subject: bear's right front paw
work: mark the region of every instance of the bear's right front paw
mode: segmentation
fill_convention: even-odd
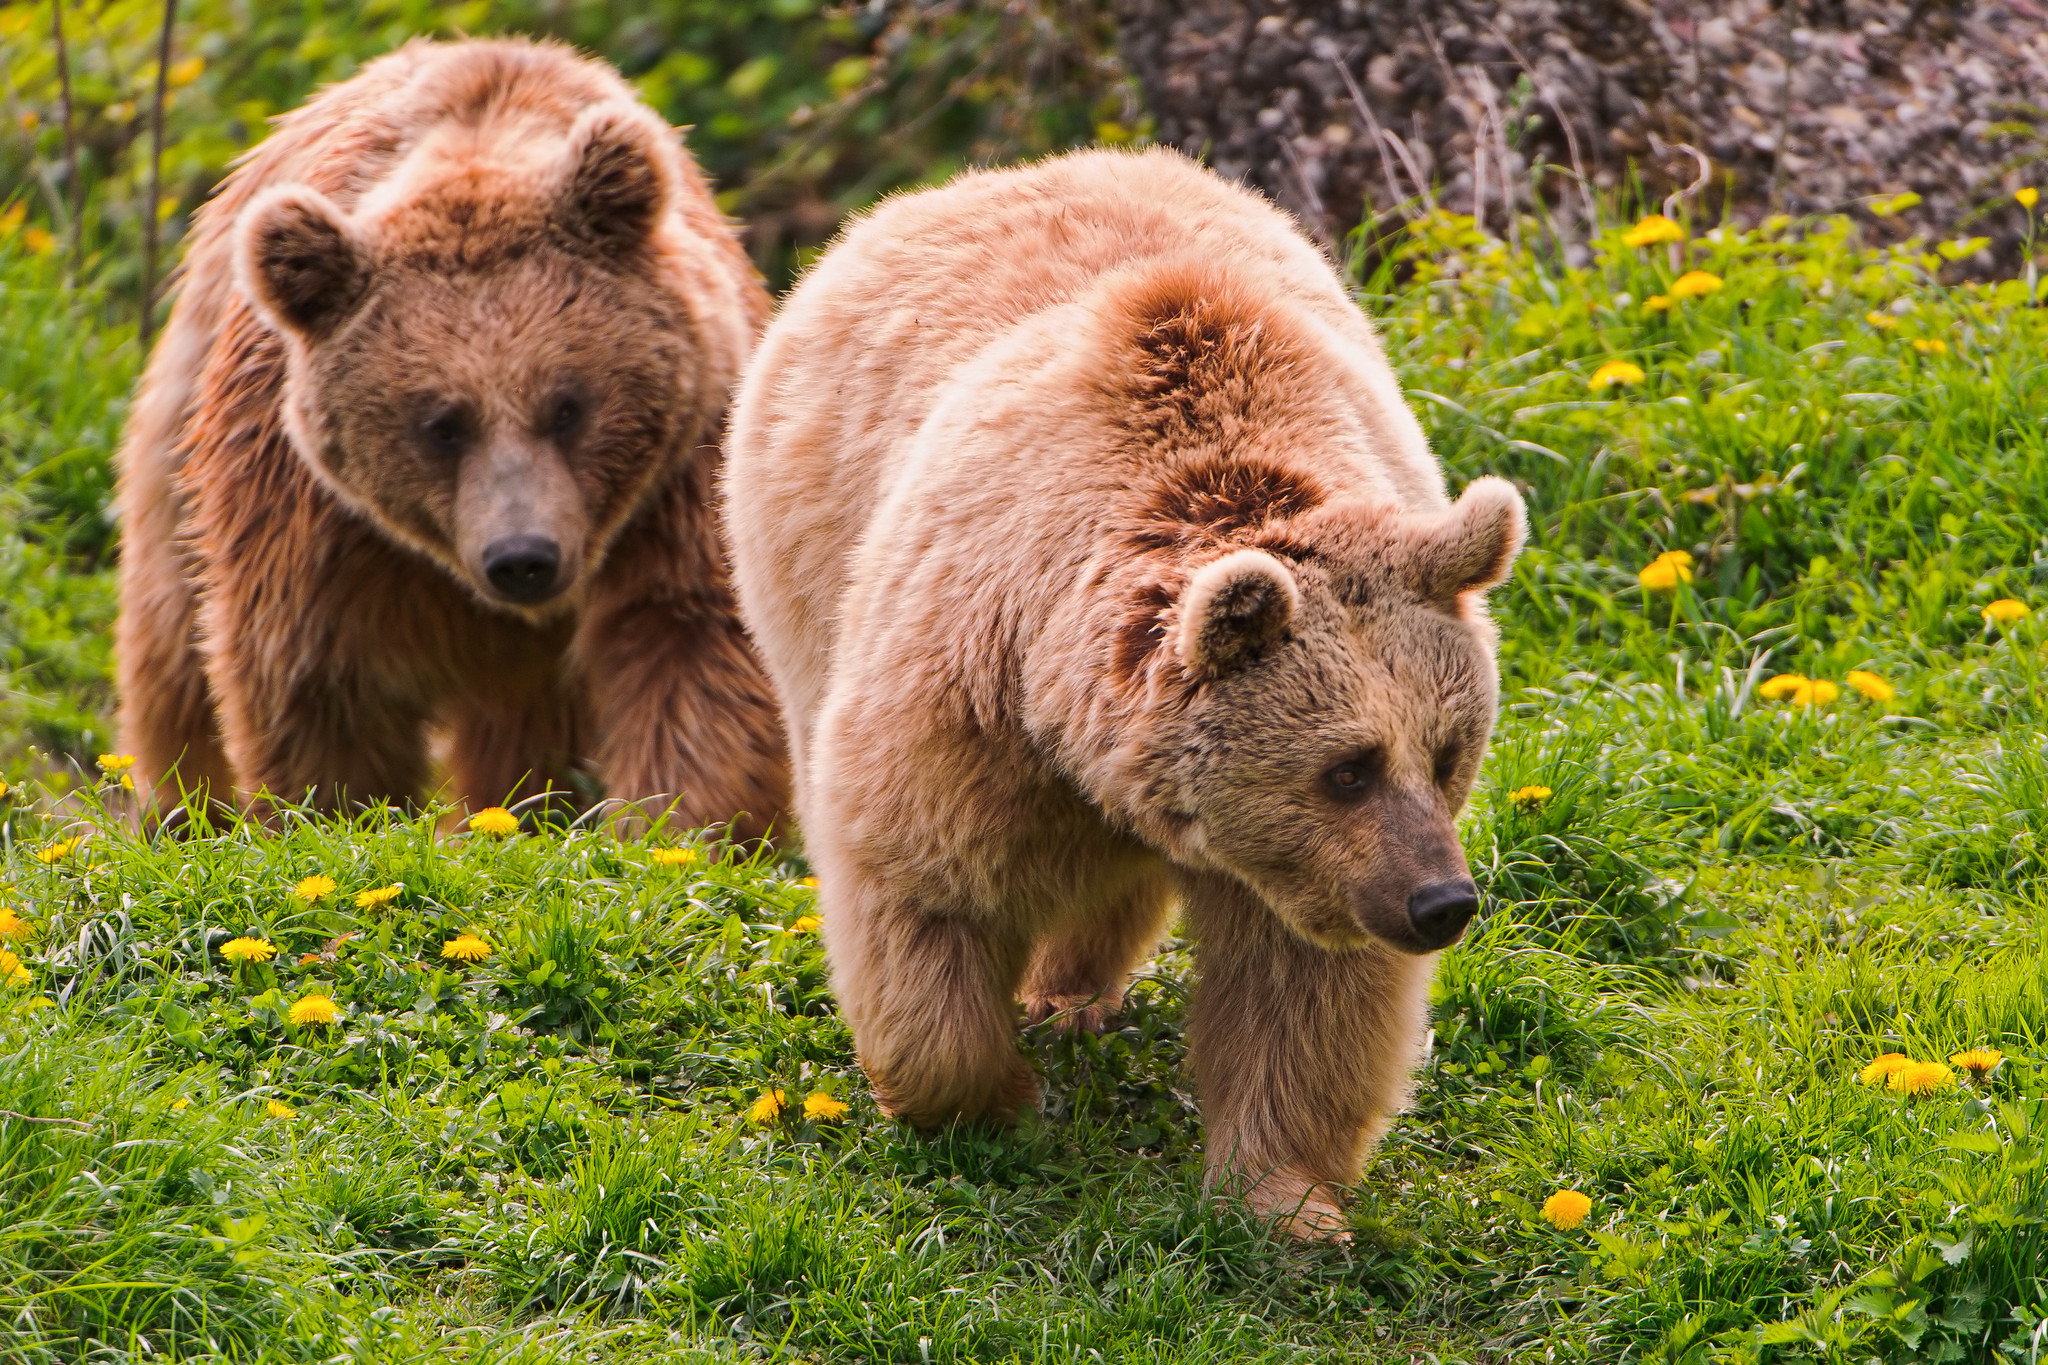
[[[891,1073],[872,1067],[865,1068],[877,1103],[883,1114],[928,1132],[958,1121],[979,1121],[1006,1127],[1015,1125],[1022,1110],[1039,1107],[1040,1089],[1037,1073],[1020,1058],[1012,1056],[1011,1063],[974,1074],[943,1076],[927,1073],[912,1080],[902,1067]]]

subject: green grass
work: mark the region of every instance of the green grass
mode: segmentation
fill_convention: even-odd
[[[1465,838],[1493,909],[1442,964],[1417,1096],[1359,1186],[1348,1247],[1282,1244],[1198,1191],[1200,1128],[1182,1065],[1187,956],[1172,944],[1138,983],[1120,1029],[1098,1040],[1026,1039],[1048,1078],[1046,1114],[1013,1133],[908,1134],[875,1113],[828,994],[800,868],[705,850],[683,867],[594,830],[437,838],[430,814],[236,828],[154,845],[96,831],[109,599],[97,510],[133,351],[29,257],[0,255],[5,453],[18,494],[5,510],[6,776],[43,771],[6,804],[0,898],[32,921],[15,943],[29,975],[0,1011],[0,1360],[805,1361],[2042,1361],[2048,1350],[2048,711],[2041,617],[1988,625],[1981,607],[2006,596],[2048,608],[2048,323],[2022,287],[1943,284],[1940,256],[1866,252],[1831,221],[1691,242],[1679,264],[1721,275],[1724,289],[1654,314],[1673,262],[1608,239],[1583,270],[1512,253],[1445,219],[1414,235],[1401,266],[1366,290],[1411,392],[1457,478],[1504,471],[1529,489],[1533,546],[1499,595],[1506,710]],[[1915,1099],[1858,1084],[1881,1051],[1938,1059],[1979,1044],[2007,1053],[1990,1077]],[[1839,682],[1862,667],[1896,686],[1889,705],[1847,691],[1826,709],[1762,701],[1756,685],[1784,670]],[[847,1102],[844,1120],[749,1123],[747,1110],[768,1090]],[[1695,556],[1691,584],[1647,592],[1636,571],[1674,548]],[[345,1011],[333,1028],[291,1025],[290,1004],[317,987]],[[1582,1228],[1554,1229],[1538,1211],[1562,1187],[1594,1201]],[[273,962],[232,967],[217,949],[238,934],[278,944]],[[495,951],[471,967],[439,956],[449,936],[475,927]],[[1641,383],[1594,391],[1589,375],[1619,357],[1646,371]],[[317,872],[340,890],[308,905],[291,888]],[[397,882],[396,899],[359,911],[353,893]],[[82,831],[79,848],[47,865],[37,852]]]

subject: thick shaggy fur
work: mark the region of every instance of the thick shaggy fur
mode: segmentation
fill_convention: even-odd
[[[1373,334],[1326,262],[1274,208],[1170,152],[1080,154],[892,200],[849,229],[792,294],[743,380],[728,444],[725,507],[741,604],[779,690],[795,759],[799,820],[819,875],[832,977],[878,1098],[917,1124],[1014,1115],[1037,1091],[1013,1038],[1020,994],[1028,1017],[1099,1027],[1180,903],[1198,945],[1192,1042],[1212,1177],[1302,1233],[1338,1227],[1336,1196],[1403,1099],[1422,1035],[1432,958],[1407,913],[1412,891],[1466,877],[1453,824],[1493,725],[1498,683],[1480,592],[1503,577],[1523,535],[1520,497],[1501,480],[1478,480],[1455,505]]]
[[[771,691],[736,619],[712,503],[725,398],[768,310],[764,291],[678,140],[608,68],[551,45],[498,41],[406,45],[292,114],[228,179],[196,222],[179,299],[138,394],[120,461],[123,552],[118,650],[121,741],[159,797],[196,787],[312,799],[321,806],[418,797],[428,770],[427,728],[443,727],[457,795],[483,805],[566,785],[571,767],[593,760],[610,793],[757,834],[786,802],[786,766]],[[489,545],[531,531],[559,545],[566,588],[538,604],[507,600],[484,572]]]

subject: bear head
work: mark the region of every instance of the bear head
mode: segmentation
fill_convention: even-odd
[[[676,137],[650,110],[618,100],[584,110],[564,138],[532,129],[449,128],[426,137],[349,212],[308,185],[278,185],[253,198],[238,220],[238,278],[246,299],[284,342],[283,422],[293,445],[327,487],[390,534],[441,562],[485,603],[532,616],[558,609],[595,570],[611,539],[703,434],[701,413],[718,410],[726,378],[701,375],[701,342],[674,281],[673,218],[685,171]]]
[[[1522,498],[1507,481],[1482,477],[1447,511],[1427,515],[1340,497],[1271,523],[1245,543],[1216,545],[1188,560],[1155,616],[1154,676],[1137,779],[1133,822],[1176,860],[1245,882],[1296,934],[1327,948],[1348,948],[1376,940],[1408,953],[1433,952],[1456,940],[1479,905],[1455,827],[1491,734],[1498,695],[1495,637],[1479,595],[1504,577],[1525,536]]]

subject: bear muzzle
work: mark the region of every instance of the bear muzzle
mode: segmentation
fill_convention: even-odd
[[[1479,894],[1475,883],[1468,876],[1425,884],[1411,893],[1407,905],[1408,918],[1416,939],[1425,951],[1435,951],[1447,947],[1458,939],[1479,908]]]
[[[561,547],[554,540],[535,534],[516,534],[495,540],[485,547],[482,558],[484,575],[493,592],[505,601],[520,605],[535,605],[555,596],[563,586]]]

